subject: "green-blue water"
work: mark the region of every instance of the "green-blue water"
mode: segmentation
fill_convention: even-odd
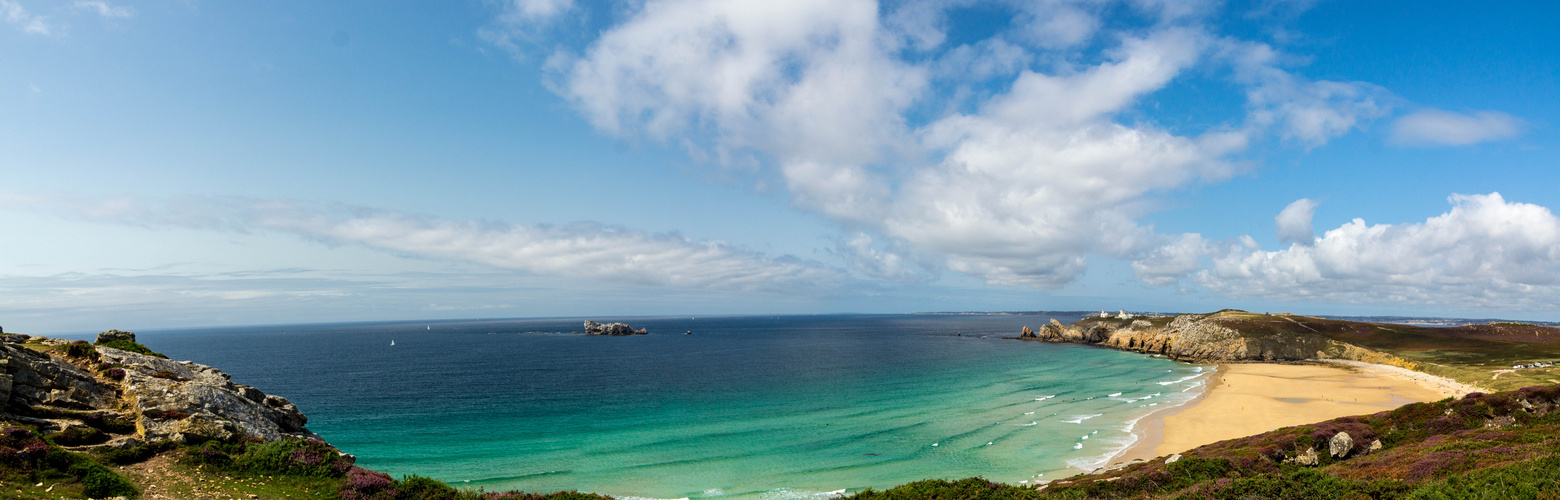
[[[804,498],[842,489],[881,488],[925,478],[978,476],[1014,483],[1056,478],[1096,466],[1131,442],[1130,426],[1149,411],[1190,400],[1201,383],[1201,367],[1105,349],[1002,339],[1050,317],[998,315],[835,316],[664,318],[630,320],[651,330],[647,336],[605,337],[525,332],[580,330],[578,319],[312,325],[142,332],[142,341],[178,359],[188,359],[226,369],[236,380],[291,399],[310,417],[309,428],[358,458],[359,465],[400,475],[416,473],[474,489],[539,491],[576,490],[650,498],[723,497]]]

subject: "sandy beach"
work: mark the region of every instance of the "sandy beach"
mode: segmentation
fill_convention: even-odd
[[[1181,452],[1209,443],[1261,433],[1282,427],[1316,422],[1344,416],[1374,413],[1414,402],[1433,401],[1461,395],[1479,389],[1442,378],[1389,366],[1347,361],[1338,366],[1271,364],[1228,364],[1219,366],[1202,396],[1188,404],[1145,418],[1139,426],[1139,442],[1111,462],[1121,463]]]

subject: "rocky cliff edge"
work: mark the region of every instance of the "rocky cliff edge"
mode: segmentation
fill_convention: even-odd
[[[0,335],[0,406],[8,418],[41,426],[40,430],[64,433],[77,429],[90,440],[130,446],[143,441],[169,440],[187,442],[250,436],[267,441],[309,436],[304,426],[308,419],[285,398],[268,395],[252,387],[232,382],[228,374],[211,367],[187,361],[171,361],[136,344],[132,333],[111,331],[100,335],[98,344],[26,335]]]
[[[1087,344],[1165,356],[1176,360],[1217,362],[1244,361],[1294,361],[1318,359],[1342,359],[1401,366],[1409,364],[1398,357],[1329,338],[1309,330],[1307,324],[1284,315],[1255,314],[1233,309],[1206,314],[1184,314],[1172,317],[1108,318],[1087,318],[1066,326],[1053,319],[1037,331],[1025,327],[1019,339]]]

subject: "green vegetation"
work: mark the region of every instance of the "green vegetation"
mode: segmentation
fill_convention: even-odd
[[[1203,446],[1168,464],[1163,457],[1095,475],[1083,475],[1054,482],[1039,490],[993,483],[977,477],[958,481],[920,481],[880,492],[868,489],[845,500],[947,499],[952,500],[1011,500],[1153,498],[1248,499],[1456,499],[1560,498],[1560,385],[1493,394],[1471,394],[1461,399],[1411,404],[1392,411],[1280,429],[1268,433]],[[1354,445],[1343,457],[1331,457],[1327,445],[1338,433],[1348,433]],[[1318,463],[1310,467],[1296,462],[1308,450],[1318,451]]]
[[[1317,337],[1358,346],[1385,355],[1367,361],[1404,367],[1495,390],[1509,390],[1536,385],[1560,384],[1560,368],[1531,368],[1511,371],[1512,365],[1560,360],[1560,329],[1523,323],[1506,322],[1452,327],[1437,327],[1352,321],[1282,314],[1263,314],[1227,309],[1206,315],[1214,322],[1251,338],[1293,341],[1307,337]],[[1105,318],[1086,318],[1078,323],[1082,327],[1101,321],[1124,321]]]
[[[153,351],[141,344],[131,340],[116,340],[107,342],[98,342],[94,344],[135,353],[162,358],[167,359],[167,356]]]
[[[54,440],[60,433],[46,437],[38,435],[35,428],[6,422],[0,425],[0,480],[8,484],[32,485],[45,484],[17,489],[8,493],[20,499],[41,498],[57,498],[61,495],[95,498],[122,496],[134,498],[141,493],[131,482],[89,456],[61,449]]]
[[[1040,492],[1034,489],[992,482],[982,478],[976,477],[954,481],[944,480],[927,480],[910,483],[884,491],[869,489],[842,498],[846,500],[1033,500],[1041,498]]]

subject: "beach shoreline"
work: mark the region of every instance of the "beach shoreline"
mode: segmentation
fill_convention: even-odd
[[[1184,404],[1151,413],[1140,419],[1134,427],[1135,443],[1108,460],[1106,470],[1189,450],[1210,443],[1257,434],[1288,426],[1301,425],[1346,416],[1375,413],[1415,402],[1425,402],[1460,396],[1481,389],[1439,377],[1396,367],[1359,362],[1298,364],[1242,363],[1221,364],[1214,368],[1200,395]]]

